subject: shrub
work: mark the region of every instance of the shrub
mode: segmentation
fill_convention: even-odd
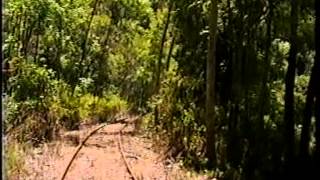
[[[103,98],[99,98],[92,104],[90,104],[91,108],[91,110],[89,114],[89,116],[94,117],[96,117],[99,122],[105,122],[116,115],[116,114],[127,111],[128,109],[128,105],[126,101],[122,100],[119,96],[114,94],[110,94]]]
[[[22,61],[16,65],[17,68],[15,76],[11,77],[10,81],[12,88],[12,94],[7,100],[5,127],[6,132],[9,130],[16,139],[21,142],[27,142],[38,143],[53,138],[55,130],[58,124],[56,114],[51,111],[51,106],[57,96],[58,96],[59,88],[62,83],[54,79],[53,71],[39,66],[35,64],[28,64]]]
[[[165,137],[168,137],[169,145],[173,149],[170,156],[176,157],[180,156],[184,157],[184,161],[185,165],[194,165],[198,168],[203,167],[203,163],[199,160],[204,157],[204,153],[205,125],[203,121],[204,107],[202,106],[203,96],[197,96],[198,93],[204,91],[202,90],[204,82],[195,78],[188,76],[184,76],[178,72],[168,71],[162,83],[159,93],[153,96],[148,103],[150,109],[154,110],[157,105],[159,116],[158,114],[159,124],[155,125],[152,123],[155,121],[149,121],[155,128],[158,132],[164,136],[162,139],[166,139]]]
[[[5,125],[6,132],[10,131],[15,138],[21,142],[30,142],[34,144],[40,143],[44,141],[53,139],[59,128],[63,127],[69,130],[74,130],[79,129],[80,121],[86,119],[95,119],[99,122],[105,122],[119,113],[128,110],[127,102],[123,100],[116,94],[110,92],[101,97],[95,96],[89,93],[90,88],[92,88],[92,82],[89,77],[81,79],[81,83],[77,85],[74,92],[71,86],[67,84],[62,80],[56,80],[53,71],[39,66],[35,64],[29,64],[22,61],[17,64],[17,70],[15,75],[10,80],[13,92],[11,96],[6,100],[7,106]]]
[[[54,101],[51,105],[50,110],[50,111],[52,115],[56,120],[59,125],[62,126],[68,130],[74,130],[79,129],[80,121],[81,118],[79,112],[79,98],[72,95],[70,88],[71,90],[71,88],[63,82],[61,82],[58,87],[58,91]]]
[[[9,79],[10,84],[13,91],[12,96],[14,100],[18,102],[31,100],[36,102],[35,106],[36,105],[43,105],[50,101],[53,96],[54,91],[56,82],[54,79],[54,74],[52,70],[44,67],[40,67],[35,64],[29,64],[22,61],[17,65],[17,70],[16,75]]]
[[[8,97],[4,99],[3,100],[3,110],[4,128],[4,132],[6,132],[15,127],[18,123],[17,118],[18,120],[20,103],[14,101],[12,97]]]
[[[80,124],[80,121],[88,121],[105,122],[109,119],[113,117],[117,114],[128,110],[128,106],[127,102],[123,100],[117,95],[109,93],[103,97],[98,97],[91,94],[86,94],[79,97],[74,97],[68,96],[60,99],[64,101],[60,104],[58,103],[54,104],[52,110],[56,110],[55,111],[60,120],[61,124],[69,130],[74,129]]]

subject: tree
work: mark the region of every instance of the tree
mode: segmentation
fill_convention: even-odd
[[[304,116],[302,126],[303,124],[300,143],[300,150],[299,154],[302,164],[311,164],[310,157],[310,138],[311,132],[310,134],[311,120],[312,116],[315,115],[316,121],[316,131],[315,135],[316,139],[315,158],[316,161],[319,161],[319,147],[319,116],[320,112],[319,99],[320,90],[319,86],[320,78],[320,60],[319,56],[320,52],[319,41],[319,30],[320,32],[319,23],[319,18],[316,18],[315,23],[315,46],[316,52],[314,60],[314,64],[311,73],[307,91],[306,98],[306,102],[304,112]],[[319,1],[315,1],[316,17],[319,17],[320,7]],[[302,172],[308,173],[308,166],[304,166]]]
[[[216,67],[216,41],[217,25],[218,11],[217,0],[211,0],[210,10],[209,15],[209,27],[210,31],[209,36],[208,50],[207,67],[206,91],[206,113],[207,135],[207,156],[209,160],[209,167],[213,168],[216,164],[216,154],[215,145],[216,141],[215,139],[216,133],[215,103],[215,99]]]
[[[84,74],[84,64],[83,64],[86,59],[87,55],[87,46],[88,40],[90,36],[90,31],[92,22],[97,10],[97,7],[99,3],[99,0],[95,0],[93,6],[93,7],[90,18],[88,22],[88,26],[85,32],[84,37],[81,44],[82,54],[81,52],[81,57],[79,65],[80,65],[79,71],[79,78],[81,78]]]
[[[315,23],[315,36],[316,52],[314,65],[313,70],[313,75],[315,80],[314,80],[316,84],[315,87],[315,95],[316,97],[315,108],[316,128],[316,132],[315,136],[316,140],[315,154],[316,166],[314,167],[319,167],[320,163],[320,82],[320,33],[320,1],[315,1],[316,18]]]
[[[173,2],[169,2],[168,14],[165,22],[165,26],[163,30],[161,41],[161,42],[158,59],[156,73],[155,78],[156,76],[155,83],[155,91],[156,95],[159,91],[160,87],[161,76],[162,68],[162,61],[164,46],[166,39],[166,37],[169,26],[171,14],[172,9],[174,5]],[[158,106],[156,106],[154,112],[155,110],[154,116],[154,120],[156,125],[159,125],[159,113]]]
[[[4,29],[5,39],[3,47],[5,62],[15,67],[8,80],[12,90],[8,100],[18,95],[23,97],[7,104],[12,105],[11,111],[19,111],[12,114],[10,123],[14,127],[17,122],[24,122],[24,107],[32,108],[33,100],[43,102],[40,96],[25,92],[21,87],[32,87],[31,92],[46,93],[46,109],[49,116],[63,116],[59,120],[71,122],[81,120],[82,116],[107,117],[104,113],[110,114],[109,103],[117,105],[114,95],[125,99],[130,108],[130,112],[147,114],[145,127],[167,140],[171,150],[170,155],[174,157],[181,156],[186,164],[198,170],[208,168],[203,162],[208,159],[209,168],[216,167],[222,171],[226,179],[237,174],[242,179],[269,179],[285,170],[292,170],[292,164],[302,164],[299,170],[311,172],[312,159],[319,159],[320,145],[319,80],[319,0],[226,0],[222,1],[212,0],[195,1],[191,0],[111,0],[107,1],[95,0],[79,0],[75,1],[55,0],[51,1],[7,0],[5,8]],[[25,79],[22,74],[36,74]],[[296,145],[300,131],[301,124],[300,142]],[[318,18],[314,18],[314,7]],[[41,82],[48,82],[50,86],[45,85]],[[35,109],[35,113],[44,113]],[[32,131],[35,135],[39,132]]]
[[[285,149],[285,160],[287,165],[291,164],[294,156],[294,100],[294,95],[295,73],[296,68],[297,46],[297,39],[298,17],[298,0],[291,0],[291,12],[290,25],[291,29],[290,34],[290,48],[288,60],[288,66],[287,73],[285,79],[285,103],[284,126],[284,141],[286,146]]]

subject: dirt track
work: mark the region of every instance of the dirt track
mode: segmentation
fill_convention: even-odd
[[[134,133],[134,126],[132,123],[123,128],[126,124],[120,123],[108,125],[101,129],[91,137],[85,144],[73,162],[66,176],[65,180],[122,180],[133,179],[126,166],[119,147],[119,132],[122,128],[121,140],[123,149],[123,153],[136,178],[140,180],[156,180],[179,179],[187,179],[179,169],[178,165],[167,161],[156,162],[160,154],[153,151],[152,141]],[[27,158],[27,175],[22,179],[52,180],[56,179],[60,180],[62,175],[75,151],[79,142],[77,137],[83,140],[88,133],[98,126],[90,126],[88,127],[82,127],[79,131],[74,132],[76,139],[69,138],[48,144],[34,150]],[[204,177],[195,177],[191,179],[204,179]]]

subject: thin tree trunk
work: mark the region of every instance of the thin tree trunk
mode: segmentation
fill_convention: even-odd
[[[32,24],[30,21],[30,24],[30,26],[26,29],[26,33],[23,41],[23,45],[22,50],[24,57],[27,57],[28,53],[28,49],[30,40],[31,39],[34,27],[35,26],[37,21],[33,21]],[[26,22],[26,27],[27,25],[28,23],[29,25],[29,23]]]
[[[86,60],[87,52],[87,43],[89,36],[90,31],[93,18],[96,13],[96,11],[99,0],[95,0],[93,8],[88,25],[88,27],[85,33],[85,37],[83,41],[81,47],[82,45],[82,52],[81,56],[80,65],[81,68],[79,69],[80,71],[79,77],[82,77],[84,74],[83,66],[85,65],[83,65],[85,58]]]
[[[12,14],[12,16],[9,15],[5,13],[3,13],[4,21],[3,26],[4,24],[3,28],[3,32],[11,32],[11,23],[13,27],[14,25],[13,21],[15,16],[15,11],[13,11]]]
[[[320,112],[319,114],[320,110],[320,96],[319,91],[317,97],[316,95],[315,109],[316,127],[315,135],[316,143],[315,152],[314,154],[316,166],[314,167],[320,167]],[[318,74],[320,75],[319,72]]]
[[[38,63],[38,50],[39,46],[40,32],[40,28],[41,24],[40,15],[38,17],[38,26],[36,40],[36,45],[35,49],[34,62],[37,63]]]
[[[11,31],[11,36],[14,37],[15,37],[15,30],[18,23],[17,24],[18,18],[18,14],[17,14],[15,19],[14,16],[15,18],[15,13],[13,13],[13,15],[7,23],[8,25],[7,34],[9,35]],[[12,46],[14,47],[13,43],[10,40],[9,44],[7,56],[4,56],[4,59],[7,59],[7,57],[9,62],[10,60],[12,56],[11,57]],[[10,29],[11,26],[9,25],[12,24],[12,29]],[[14,21],[16,18],[16,22]]]
[[[265,48],[265,52],[264,67],[265,67],[262,80],[261,88],[260,93],[261,91],[260,100],[260,105],[259,130],[263,130],[264,120],[264,116],[266,112],[265,104],[266,105],[267,104],[269,96],[269,91],[267,83],[268,83],[269,79],[269,74],[271,63],[269,55],[270,55],[270,50],[272,38],[271,35],[272,30],[271,28],[272,24],[273,8],[272,1],[269,0],[268,3],[268,10],[269,10],[266,22],[267,24],[267,31],[266,35],[267,39]]]
[[[107,31],[105,40],[102,42],[101,47],[103,50],[104,48],[104,53],[108,54],[109,49],[105,48],[106,47],[108,46],[110,37],[111,35],[112,30],[111,26],[110,26]],[[85,73],[89,73],[90,71],[90,67],[92,67],[93,63],[94,65],[95,59],[92,59],[90,63],[87,67],[85,71]],[[99,62],[100,62],[105,59],[100,59]]]
[[[239,15],[232,26],[237,28],[237,31],[233,35],[237,42],[233,45],[233,53],[231,59],[231,85],[230,105],[228,122],[227,145],[227,158],[232,168],[237,168],[240,163],[241,154],[240,150],[241,147],[239,142],[240,140],[239,133],[240,133],[239,129],[240,119],[240,104],[243,92],[242,84],[243,80],[243,73],[241,68],[244,61],[245,45],[243,43],[245,40],[244,33],[245,35],[245,24],[243,19],[244,15],[244,3],[246,2],[240,1],[236,1],[236,7],[240,9]]]
[[[21,29],[22,17],[24,16],[20,15],[20,17],[18,14],[17,21],[17,28],[18,26],[17,33],[17,39],[15,44],[13,48],[14,50],[16,47],[16,51],[15,51],[18,55],[19,53],[20,48],[21,36]],[[15,37],[15,34],[14,35]]]
[[[173,49],[175,44],[175,35],[173,35],[172,40],[171,42],[169,51],[166,64],[166,69],[168,72],[170,65],[170,61],[172,54]]]
[[[56,59],[55,57],[57,66],[56,68],[58,69],[56,69],[57,73],[57,78],[60,79],[62,69],[61,60],[60,61],[62,51],[63,49],[63,35],[62,31],[63,27],[61,14],[58,14],[58,28],[59,36],[57,42],[57,46]],[[55,1],[59,4],[60,7],[61,3],[60,0]]]
[[[297,45],[297,37],[298,15],[298,0],[291,0],[291,16],[290,21],[291,25],[290,44],[291,44],[288,61],[288,68],[287,73],[285,79],[285,105],[284,124],[284,128],[285,155],[285,165],[292,166],[292,162],[294,155],[294,93],[295,71],[296,67]],[[291,167],[287,168],[291,169]]]
[[[315,65],[314,65],[316,69],[315,78],[316,78],[315,82],[317,82],[315,87],[316,101],[315,110],[316,126],[316,130],[315,137],[316,141],[315,156],[316,166],[314,167],[320,167],[320,82],[319,84],[320,80],[320,1],[318,0],[316,0],[315,3],[316,14],[315,31],[315,35],[316,39],[315,41],[316,46]]]
[[[208,167],[213,168],[216,164],[216,159],[215,138],[216,134],[215,121],[216,121],[215,116],[215,89],[216,73],[215,68],[216,70],[216,41],[217,23],[218,9],[217,4],[217,0],[211,0],[209,23],[210,35],[209,33],[208,54],[207,65],[206,100],[206,117],[207,133],[206,137],[207,143],[207,156],[209,160]]]
[[[164,47],[165,42],[166,38],[166,36],[170,21],[171,13],[173,7],[173,3],[171,1],[169,5],[168,13],[164,29],[162,36],[160,48],[158,60],[157,64],[156,75],[155,94],[157,94],[159,92],[160,86],[161,73],[162,65],[162,59]],[[159,125],[159,113],[158,106],[156,106],[154,112],[154,119],[155,125]]]
[[[313,109],[312,111],[315,101],[315,95],[314,88],[317,82],[315,80],[315,76],[316,64],[314,64],[308,86],[306,101],[306,103],[304,111],[304,115],[302,131],[301,135],[300,148],[300,156],[304,161],[310,155],[309,152],[310,132],[311,120]]]
[[[26,30],[24,29],[26,29],[27,15],[26,10],[23,14],[25,15],[23,16],[21,22],[22,20],[22,29],[20,26],[20,31],[19,40],[20,44],[19,42],[19,48],[18,46],[20,54],[20,55],[23,54],[24,40],[26,35],[24,34],[26,34]]]

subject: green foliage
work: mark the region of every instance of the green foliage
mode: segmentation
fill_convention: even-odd
[[[126,102],[127,101],[124,101],[116,95],[110,95],[103,98],[99,99],[91,105],[91,110],[89,114],[90,115],[97,118],[98,120],[98,122],[105,122],[113,117],[115,117],[117,114],[126,112],[128,110],[128,106]]]
[[[4,132],[6,132],[17,124],[16,119],[18,118],[20,111],[19,113],[20,107],[20,103],[15,102],[12,97],[8,97],[10,98],[7,98],[2,102],[4,106],[5,104],[4,110],[5,112],[3,114],[5,118],[4,119],[4,124],[3,122],[4,128]]]
[[[56,125],[55,119],[51,117],[49,109],[53,100],[56,95],[56,89],[58,85],[58,81],[54,80],[52,71],[34,64],[28,64],[22,61],[20,64],[16,64],[17,71],[16,75],[10,78],[11,87],[13,91],[12,96],[8,98],[6,113],[7,114],[5,124],[6,130],[13,129],[18,137],[17,138],[22,141],[41,141],[44,139],[51,139],[53,135],[53,131]]]
[[[37,67],[36,65],[32,64],[27,64],[21,63],[23,64],[19,64],[17,68],[22,70],[20,71],[22,72],[18,72],[16,76],[12,77],[10,80],[12,87],[15,91],[14,90],[13,98],[17,101],[38,101],[44,103],[44,101],[49,100],[48,98],[51,98],[53,94],[54,90],[54,84],[56,83],[53,79],[53,73],[52,71],[42,67]]]
[[[6,106],[5,132],[11,135],[21,142],[37,143],[52,139],[60,128],[71,130],[79,128],[80,123],[84,121],[106,122],[117,114],[130,111],[146,114],[141,126],[168,140],[169,146],[174,147],[171,153],[173,157],[181,156],[185,164],[194,167],[198,170],[203,168],[207,162],[205,156],[207,127],[204,121],[206,98],[206,64],[208,51],[209,19],[210,11],[208,7],[212,1],[174,0],[139,0],[135,1],[123,0],[98,1],[94,0],[41,0],[37,1],[21,0],[9,0],[5,2],[4,16],[4,60],[10,64],[11,72],[5,75],[10,75],[8,97],[5,102]],[[233,176],[240,176],[244,179],[254,179],[274,172],[281,173],[283,153],[283,142],[285,102],[285,84],[289,53],[292,46],[290,36],[291,31],[290,16],[290,1],[243,1],[230,0],[218,2],[218,25],[216,47],[216,66],[214,70],[216,78],[215,110],[215,121],[216,149],[218,160],[217,169],[224,172],[226,178]],[[305,100],[315,53],[313,0],[301,2],[297,32],[297,75],[294,91],[294,117],[296,140],[298,142],[304,117]],[[12,154],[11,164],[19,164],[18,154]],[[171,16],[165,35],[165,26],[169,12]],[[158,114],[159,123],[155,124],[155,114]],[[311,122],[311,129],[315,129],[315,123]],[[161,85],[155,84],[158,77]],[[314,145],[315,136],[310,137]],[[12,151],[18,151],[12,145]],[[316,147],[312,145],[310,152]],[[265,141],[273,143],[260,143]]]
[[[174,156],[179,154],[184,157],[184,165],[191,166],[198,168],[204,167],[204,163],[202,163],[202,158],[204,158],[204,153],[203,153],[205,133],[206,128],[203,119],[204,111],[198,106],[194,100],[194,96],[201,88],[202,82],[191,77],[184,77],[177,71],[177,67],[173,60],[171,69],[165,73],[165,77],[162,82],[162,86],[159,94],[152,97],[149,103],[150,109],[154,109],[157,105],[161,113],[159,118],[161,123],[156,129],[162,129],[161,134],[166,137],[169,137],[169,146],[175,147],[176,149],[172,154]],[[154,121],[150,121],[151,124]]]
[[[81,119],[88,119],[92,118],[97,121],[100,122],[105,122],[120,113],[124,113],[128,110],[128,106],[126,102],[127,101],[122,100],[119,96],[114,94],[110,94],[105,97],[102,98],[96,97],[90,94],[86,94],[80,98],[79,108],[80,116]]]

